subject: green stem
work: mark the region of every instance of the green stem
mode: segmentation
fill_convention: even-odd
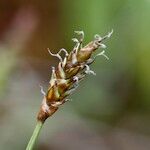
[[[38,121],[32,135],[28,144],[26,148],[26,150],[33,150],[33,148],[37,139],[41,129],[43,125],[43,123],[39,121]]]

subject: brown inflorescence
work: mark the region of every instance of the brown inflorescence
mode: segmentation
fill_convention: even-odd
[[[61,49],[57,54],[50,53],[52,52],[48,49],[49,53],[53,56],[54,56],[58,57],[59,61],[57,68],[53,67],[52,68],[52,73],[50,81],[50,84],[46,94],[44,92],[42,88],[41,90],[44,95],[44,96],[37,119],[42,122],[43,122],[54,113],[58,110],[59,106],[63,104],[68,101],[67,97],[77,88],[80,81],[88,74],[93,74],[95,75],[94,71],[90,70],[90,69],[89,65],[92,64],[97,56],[102,55],[108,59],[108,58],[105,54],[104,50],[102,51],[94,57],[92,59],[92,55],[95,50],[99,48],[103,48],[107,47],[101,42],[104,40],[110,37],[113,32],[114,31],[112,31],[105,36],[103,37],[98,36],[100,35],[95,35],[95,36],[94,40],[89,43],[84,47],[82,47],[82,43],[84,38],[84,32],[82,31],[75,31],[75,33],[77,33],[79,37],[79,39],[75,38],[71,39],[75,42],[75,46],[71,52],[69,54],[65,49]],[[61,52],[65,52],[65,57],[63,58],[60,56]]]

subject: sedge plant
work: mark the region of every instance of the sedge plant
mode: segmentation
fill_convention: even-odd
[[[72,39],[75,44],[75,45],[71,52],[69,53],[64,49],[60,49],[59,53],[53,54],[48,48],[48,52],[53,56],[57,57],[59,60],[57,67],[52,67],[52,71],[51,78],[49,82],[49,86],[47,92],[44,92],[43,88],[41,86],[41,91],[43,95],[43,98],[41,106],[39,112],[37,116],[37,123],[32,135],[27,146],[26,150],[32,150],[34,147],[36,141],[44,123],[46,119],[53,115],[59,108],[59,107],[65,103],[70,100],[67,97],[73,93],[78,86],[81,80],[82,80],[87,76],[85,75],[91,74],[95,75],[95,72],[91,70],[89,66],[96,60],[97,56],[98,56],[102,55],[108,59],[108,58],[105,54],[104,50],[97,54],[97,55],[93,56],[93,52],[94,52],[99,48],[106,48],[106,47],[102,42],[106,39],[110,37],[113,32],[113,29],[111,32],[106,35],[102,37],[96,34],[93,40],[90,42],[85,46],[83,46],[84,32],[82,31],[75,31],[75,32],[78,36],[78,38],[74,38]],[[65,54],[64,58],[61,57],[61,53]]]

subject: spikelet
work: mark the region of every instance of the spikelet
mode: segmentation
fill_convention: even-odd
[[[110,37],[113,32],[113,30],[105,36],[103,37],[98,36],[100,35],[95,35],[95,36],[94,40],[89,43],[84,47],[82,47],[82,45],[84,37],[84,32],[82,31],[75,31],[75,32],[79,37],[79,39],[75,38],[71,39],[76,43],[73,49],[68,55],[68,53],[65,49],[61,49],[57,54],[53,54],[48,48],[49,54],[56,57],[60,60],[59,61],[57,68],[53,67],[52,68],[52,73],[51,78],[49,84],[50,84],[46,94],[43,90],[41,87],[41,92],[43,93],[44,97],[37,117],[38,121],[44,122],[45,120],[58,110],[59,106],[63,104],[68,101],[67,97],[72,94],[77,87],[78,87],[79,83],[82,79],[84,79],[87,74],[91,74],[95,75],[95,72],[91,70],[90,69],[89,65],[92,64],[97,56],[102,55],[108,59],[108,58],[105,54],[104,50],[92,58],[92,55],[95,50],[99,48],[103,48],[107,47],[101,42],[104,40]],[[63,59],[60,54],[63,52],[65,53],[65,57]]]

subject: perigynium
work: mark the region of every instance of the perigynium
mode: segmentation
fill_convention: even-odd
[[[71,52],[69,53],[64,49],[60,49],[59,53],[53,54],[48,48],[48,52],[53,56],[58,58],[59,60],[57,67],[52,67],[52,71],[51,78],[49,82],[49,86],[47,91],[46,93],[44,92],[42,87],[41,86],[41,91],[43,95],[43,99],[37,118],[37,124],[32,136],[27,146],[26,150],[32,150],[39,133],[46,119],[53,115],[58,109],[58,108],[69,100],[67,97],[73,93],[79,85],[80,81],[84,79],[86,75],[91,74],[95,75],[95,72],[91,70],[89,66],[96,60],[97,56],[104,56],[107,60],[108,58],[105,54],[104,50],[100,52],[96,55],[92,56],[95,51],[99,48],[106,48],[106,47],[102,42],[106,39],[110,37],[113,32],[113,29],[111,32],[106,35],[106,36],[102,37],[97,34],[95,35],[94,39],[85,46],[83,46],[84,32],[82,31],[75,31],[75,32],[78,36],[78,38],[74,38],[72,39],[75,44],[75,45]],[[61,53],[62,53],[66,54],[64,58],[61,57]]]

